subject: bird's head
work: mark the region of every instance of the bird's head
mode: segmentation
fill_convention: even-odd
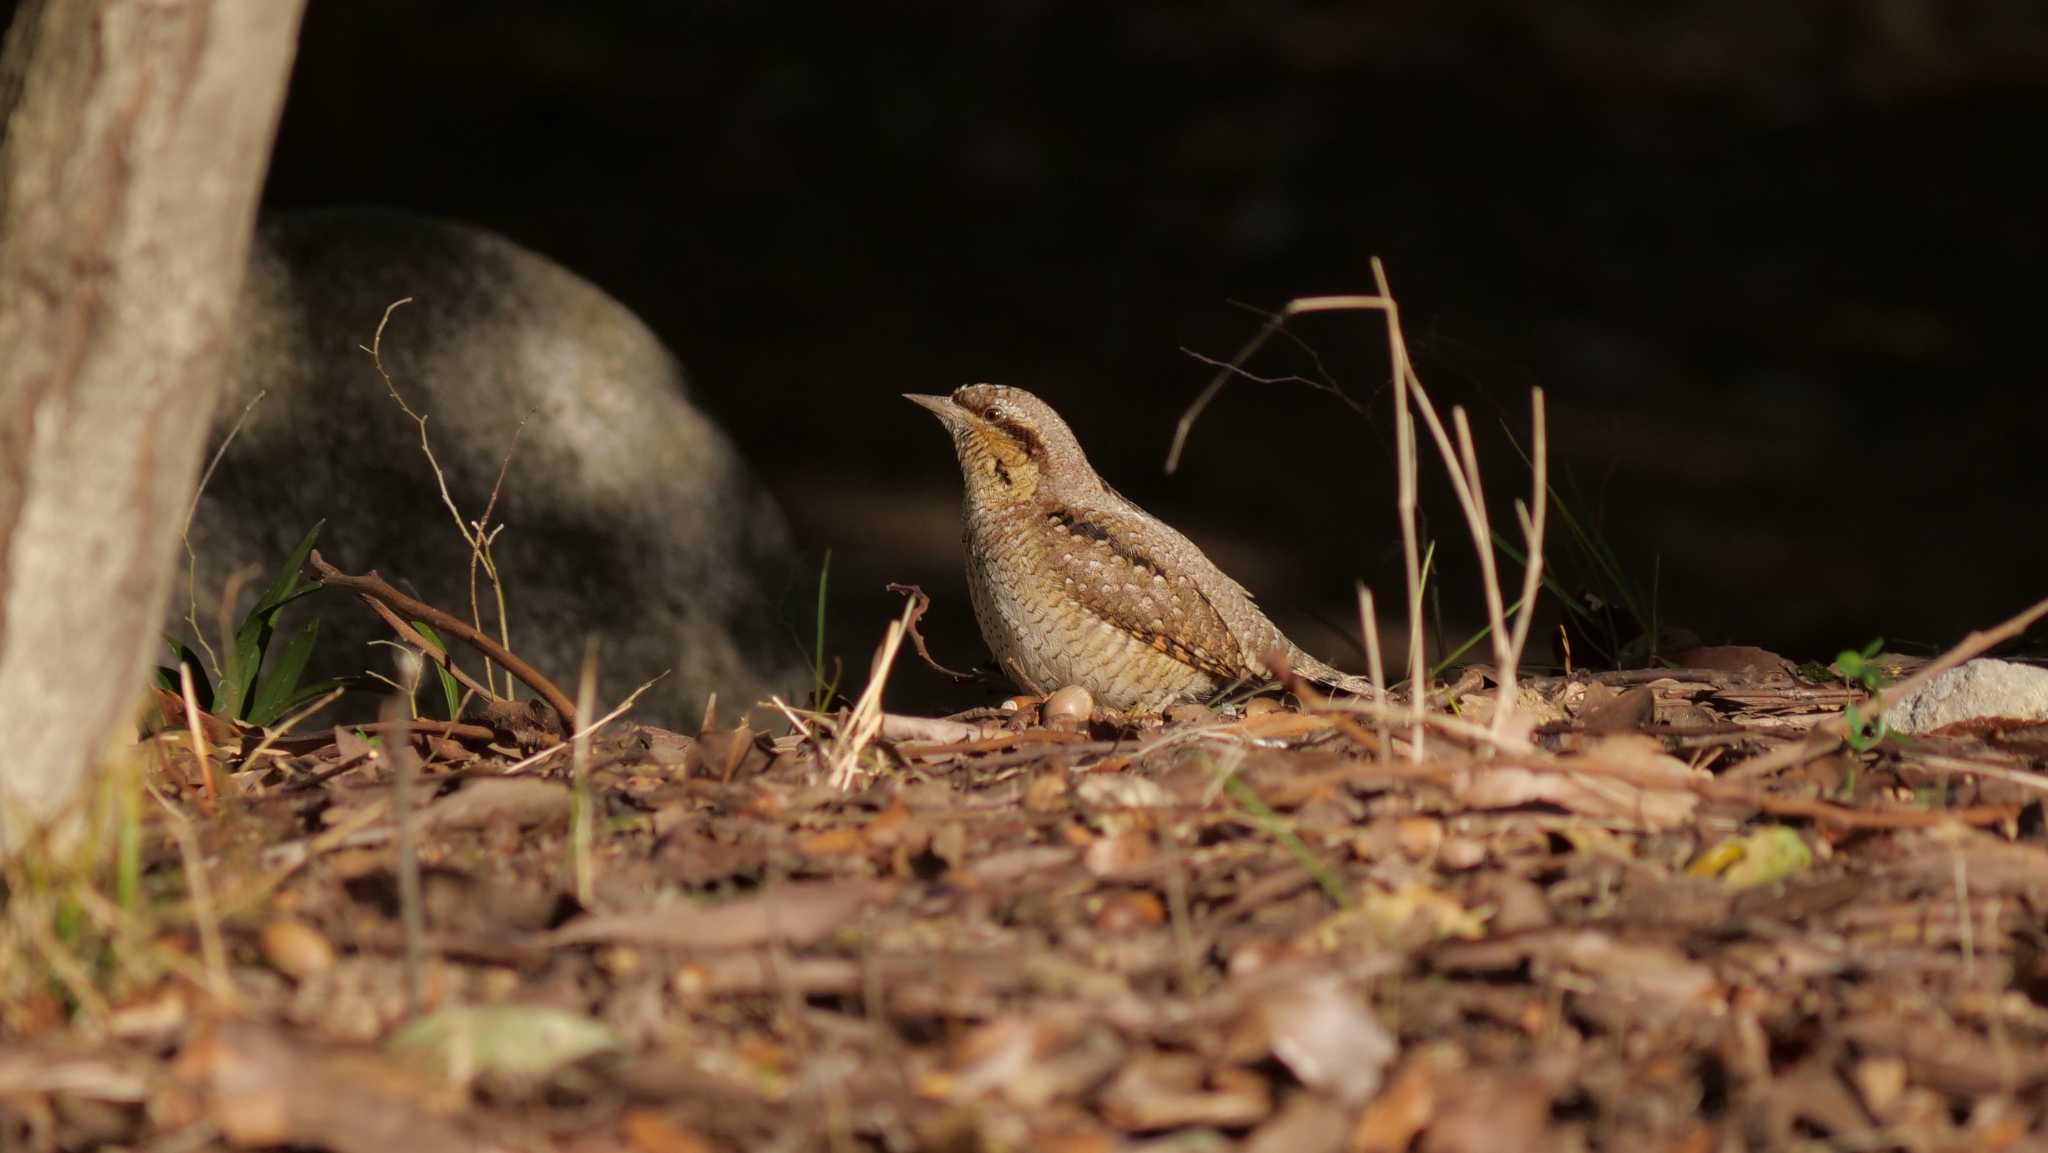
[[[1089,483],[1101,487],[1070,429],[1052,408],[1024,389],[985,383],[960,387],[948,396],[905,394],[906,398],[934,413],[952,436],[969,494],[999,499],[1027,499],[1046,489]]]

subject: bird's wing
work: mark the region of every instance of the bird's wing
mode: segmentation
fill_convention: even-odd
[[[1045,569],[1058,575],[1066,591],[1092,614],[1182,662],[1227,682],[1257,671],[1257,658],[1276,644],[1286,646],[1275,627],[1252,605],[1249,595],[1212,565],[1189,540],[1154,519],[1119,508],[1054,505],[1043,510],[1051,532],[1035,535],[1045,551]]]

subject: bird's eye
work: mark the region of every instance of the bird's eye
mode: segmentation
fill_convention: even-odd
[[[1003,422],[1009,420],[1011,414],[1006,406],[998,402],[989,406],[984,412],[984,417],[991,422]]]

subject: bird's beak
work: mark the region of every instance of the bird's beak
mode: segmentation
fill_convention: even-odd
[[[948,396],[905,393],[904,398],[930,411],[950,428],[957,422],[960,414],[959,408]]]

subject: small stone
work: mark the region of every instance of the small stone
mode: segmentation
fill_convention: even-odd
[[[2035,722],[2048,720],[2048,670],[1990,658],[1979,658],[1942,673],[1892,707],[1883,716],[1888,728],[1903,733],[1929,733],[1950,725],[1974,721]]]
[[[1094,707],[1093,698],[1087,689],[1077,685],[1070,685],[1057,690],[1047,697],[1041,709],[1042,722],[1048,728],[1065,731],[1078,731],[1085,729]]]
[[[267,964],[280,973],[295,980],[302,980],[331,969],[336,962],[336,953],[332,944],[320,931],[301,921],[281,918],[266,923],[259,935],[259,950]]]
[[[1470,837],[1453,835],[1445,838],[1436,854],[1436,865],[1447,871],[1460,871],[1478,867],[1486,860],[1487,848],[1481,841]]]
[[[1442,823],[1429,817],[1411,816],[1401,818],[1396,825],[1395,840],[1403,854],[1411,860],[1423,860],[1432,856],[1445,840]]]

